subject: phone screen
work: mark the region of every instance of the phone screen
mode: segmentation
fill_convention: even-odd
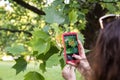
[[[67,60],[77,60],[71,56],[74,54],[80,55],[79,54],[78,49],[78,45],[77,36],[73,34],[74,35],[65,35],[64,38],[66,50],[66,54]]]

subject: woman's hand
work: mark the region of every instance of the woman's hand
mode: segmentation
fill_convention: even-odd
[[[63,78],[66,80],[76,80],[75,69],[75,67],[70,65],[66,65],[63,70],[62,73]]]
[[[68,64],[69,64],[76,67],[77,69],[84,77],[89,76],[90,76],[91,72],[91,68],[87,59],[85,53],[82,43],[79,41],[78,40],[79,45],[79,49],[80,53],[79,54],[81,55],[75,55],[75,54],[72,56],[78,60],[80,61],[77,63],[68,62]]]
[[[78,60],[80,61],[77,63],[68,62],[69,65],[66,65],[63,70],[62,73],[62,74],[65,79],[66,80],[76,80],[75,71],[74,73],[74,68],[78,68],[76,69],[84,76],[85,80],[89,80],[89,76],[91,76],[91,73],[92,71],[87,59],[85,53],[82,43],[79,41],[78,40],[79,45],[79,49],[80,53],[79,54],[81,55],[75,55],[75,54],[72,56]]]

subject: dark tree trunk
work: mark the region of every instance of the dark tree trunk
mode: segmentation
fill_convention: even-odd
[[[97,36],[100,28],[99,21],[98,21],[100,17],[104,15],[108,10],[107,9],[103,9],[99,3],[95,3],[92,5],[90,6],[95,6],[91,8],[93,9],[90,9],[88,13],[86,15],[86,19],[87,21],[85,30],[82,31],[83,35],[84,33],[85,39],[85,48],[87,49],[91,49],[95,43],[96,39]]]

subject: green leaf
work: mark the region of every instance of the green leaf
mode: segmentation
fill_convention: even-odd
[[[46,41],[49,41],[50,39],[50,35],[49,35],[45,32],[42,30],[38,29],[34,29],[33,33],[32,31],[33,38],[40,38]]]
[[[47,71],[46,70],[46,62],[42,62],[44,63],[41,63],[39,67],[42,71],[43,72]]]
[[[76,21],[77,23],[77,20],[78,16],[77,11],[73,10],[69,13],[69,18],[70,22],[74,24]]]
[[[47,42],[44,40],[40,38],[34,38],[31,40],[31,44],[34,51],[38,51],[39,54],[44,53],[45,53],[49,50],[50,46],[50,42],[49,41]]]
[[[37,58],[38,59],[45,61],[47,61],[50,57],[56,53],[60,52],[59,51],[59,49],[54,45],[53,44],[52,42],[50,48],[47,53],[44,54],[44,53],[38,55]]]
[[[62,69],[64,68],[65,64],[65,62],[63,58],[62,58],[58,61],[60,61],[60,65]]]
[[[45,13],[46,13],[45,20],[46,22],[51,23],[55,23],[62,24],[65,20],[65,18],[64,18],[62,13],[60,11],[56,11],[55,8],[55,6],[54,8],[52,7],[48,7],[44,9]]]
[[[106,4],[106,7],[109,11],[110,12],[112,13],[116,11],[118,9],[112,4]]]
[[[30,71],[32,72],[28,72],[24,77],[24,80],[45,80],[45,78],[39,73],[34,71]]]
[[[43,53],[38,56],[37,55],[37,59],[42,60],[44,62],[40,64],[40,69],[44,72],[46,69],[46,67],[51,67],[55,65],[59,64],[59,56],[58,55],[60,54],[55,54],[59,52],[59,50],[56,46],[51,43],[52,44],[49,50],[46,54],[43,54]]]
[[[55,23],[51,24],[51,25],[54,30],[56,34],[56,35],[60,34],[60,29],[58,24],[56,23]]]
[[[50,27],[51,26],[47,25],[43,27],[43,31],[47,33],[49,33]]]
[[[31,55],[36,56],[38,55],[38,51],[33,51],[33,54]]]
[[[20,72],[25,70],[27,66],[27,62],[26,61],[23,57],[24,56],[20,57],[17,59],[15,59],[16,63],[14,66],[11,67],[14,68],[16,70],[16,74],[20,73]]]
[[[6,49],[5,50],[14,55],[16,55],[20,54],[25,51],[25,49],[23,45],[15,45],[11,47],[6,47]]]
[[[46,60],[47,61],[50,57],[56,53],[60,52],[59,51],[59,50],[55,45],[51,45],[50,49],[49,50],[44,56],[44,60]]]
[[[51,56],[46,62],[46,66],[48,67],[57,66],[59,63],[59,58],[58,54],[55,54]]]
[[[43,52],[41,55],[40,53],[37,57],[36,55],[36,59],[40,60],[45,61],[45,56],[44,58],[45,54]]]
[[[33,36],[33,37],[30,42],[31,46],[33,49],[33,51],[38,51],[38,54],[45,53],[50,49],[50,43],[51,39],[50,41],[50,36],[45,32],[39,29],[36,29],[32,32]]]

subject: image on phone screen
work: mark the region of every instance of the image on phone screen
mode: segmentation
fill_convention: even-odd
[[[71,56],[74,54],[75,54],[79,55],[78,50],[78,45],[77,36],[75,35],[68,35],[64,36],[66,50],[66,54],[67,60],[77,60]]]

